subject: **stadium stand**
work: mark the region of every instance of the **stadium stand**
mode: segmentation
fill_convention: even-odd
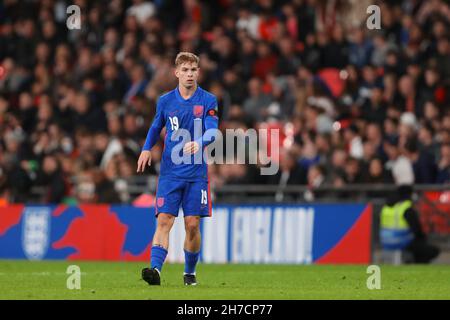
[[[235,0],[74,1],[82,10],[81,30],[67,30],[66,0],[27,1],[7,0],[0,4],[0,195],[2,203],[35,201],[44,202],[87,203],[91,202],[130,203],[140,194],[153,188],[159,167],[157,153],[145,179],[135,177],[135,164],[155,111],[156,97],[177,85],[171,71],[177,51],[192,51],[200,55],[202,73],[200,84],[219,98],[221,128],[281,128],[281,172],[274,176],[262,176],[257,173],[257,165],[211,165],[211,188],[217,189],[232,185],[300,185],[311,188],[327,185],[335,188],[332,192],[343,200],[350,194],[337,189],[360,184],[414,184],[439,185],[450,183],[450,64],[449,5],[444,1],[391,1]],[[380,30],[367,30],[365,9],[371,3],[381,7],[382,24]],[[315,200],[330,193],[304,192],[294,195],[294,200]],[[289,195],[271,193],[285,202]]]

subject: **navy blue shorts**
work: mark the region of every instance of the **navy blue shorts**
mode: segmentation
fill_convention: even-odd
[[[167,213],[177,217],[179,209],[181,204],[183,210],[184,216],[191,216],[210,217],[212,214],[210,196],[209,182],[205,181],[191,181],[193,182],[177,180],[165,177],[160,177],[158,182],[155,211],[156,216],[160,213]]]

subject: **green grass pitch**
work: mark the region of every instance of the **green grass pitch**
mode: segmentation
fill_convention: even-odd
[[[198,287],[184,287],[182,278],[183,264],[165,264],[162,275],[162,285],[158,287],[148,286],[140,277],[141,270],[145,263],[85,262],[52,261],[40,262],[0,260],[0,299],[150,299],[154,300],[171,299],[179,300],[196,299],[337,299],[450,299],[450,267],[438,265],[381,266],[381,289],[369,290],[365,284],[370,274],[366,274],[367,266],[319,265],[240,265],[235,264],[217,265],[200,264],[197,268]],[[67,267],[73,263],[81,268],[81,290],[67,290],[66,283],[69,276],[66,272]]]

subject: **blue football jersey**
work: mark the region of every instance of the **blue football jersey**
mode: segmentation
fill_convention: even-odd
[[[164,140],[164,146],[161,164],[160,176],[165,177],[179,179],[186,181],[192,181],[207,180],[207,164],[203,158],[203,151],[208,142],[203,142],[202,146],[197,155],[190,155],[190,161],[179,163],[182,156],[182,148],[185,143],[189,141],[202,141],[205,132],[209,127],[216,130],[218,126],[218,106],[216,97],[212,94],[198,86],[193,95],[189,99],[184,99],[179,92],[178,87],[160,97],[157,103],[157,110],[145,144],[142,150],[150,150],[157,139],[149,139],[150,136],[157,133],[158,137],[161,130],[165,125],[166,133]],[[189,131],[190,139],[186,141],[179,134],[184,131],[185,135]],[[178,163],[174,163],[172,157],[173,153],[179,155]],[[154,140],[150,144],[148,140]]]

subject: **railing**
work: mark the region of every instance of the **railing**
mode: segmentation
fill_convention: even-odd
[[[221,192],[248,192],[250,189],[252,193],[275,192],[280,191],[289,193],[298,192],[303,192],[312,189],[303,185],[285,185],[287,186],[269,185],[242,184],[238,185],[225,185],[215,190]],[[313,189],[315,191],[351,191],[349,192],[358,191],[364,192],[377,191],[395,191],[398,187],[393,184],[349,184],[339,188],[332,185],[324,185]],[[418,184],[412,186],[414,191],[427,191],[431,190],[438,191],[450,191],[450,184]]]
[[[397,190],[397,186],[393,184],[350,184],[338,188],[332,185],[325,185],[315,188],[311,188],[304,185],[288,185],[284,186],[274,185],[246,184],[231,184],[218,187],[211,187],[212,192],[218,201],[222,201],[227,199],[232,201],[249,202],[264,199],[273,202],[304,202],[305,198],[298,197],[307,193],[313,193],[312,201],[317,202],[321,202],[338,201],[342,202],[369,201],[385,201],[386,196]],[[154,193],[156,189],[156,178],[151,175],[150,178],[142,176],[136,176],[125,180],[128,187],[127,189],[132,199],[143,193]],[[450,191],[450,184],[423,184],[412,186],[414,191],[419,194],[428,191],[434,191],[439,192]],[[37,199],[46,193],[46,187],[34,186],[31,191],[31,199]]]

